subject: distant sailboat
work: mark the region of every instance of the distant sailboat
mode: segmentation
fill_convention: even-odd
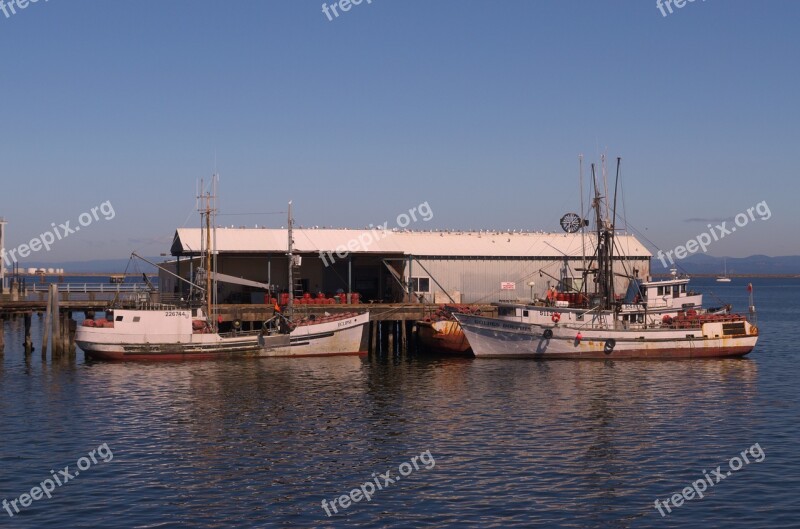
[[[731,278],[727,276],[727,262],[725,258],[724,261],[724,271],[723,275],[717,277],[716,280],[718,282],[724,282],[726,283],[731,282]]]

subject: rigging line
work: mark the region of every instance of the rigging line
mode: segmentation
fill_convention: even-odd
[[[114,296],[114,297],[111,302],[110,307],[114,307],[119,297],[120,293],[121,292],[117,291]],[[125,269],[123,273],[125,275],[127,275],[127,272],[133,259],[133,255],[132,254],[129,258],[128,262]]]
[[[217,213],[216,216],[238,216],[259,215],[276,215],[280,214],[284,215],[288,213],[285,211],[273,211],[269,212],[256,212],[234,213]]]
[[[632,225],[628,225],[631,231],[642,238],[654,248],[659,251],[663,251],[660,247],[651,240],[642,232]],[[718,297],[714,292],[710,290],[710,287],[696,286],[699,292],[706,292],[725,305],[725,300]],[[677,262],[672,262],[673,266],[681,271],[686,275],[690,275],[688,270]],[[652,269],[651,274],[652,276]]]

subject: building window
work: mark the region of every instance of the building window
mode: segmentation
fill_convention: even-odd
[[[417,293],[430,293],[430,279],[426,277],[412,277],[411,280],[412,290]]]

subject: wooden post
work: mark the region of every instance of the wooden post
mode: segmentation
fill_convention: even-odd
[[[52,302],[51,306],[52,310],[51,318],[53,326],[51,330],[52,338],[52,352],[51,357],[54,355],[59,355],[62,353],[61,344],[61,328],[58,286],[54,284],[50,286]]]
[[[5,321],[1,316],[0,318],[0,354],[4,354],[4,333]]]
[[[370,340],[371,340],[370,345],[370,351],[373,353],[377,353],[378,349],[377,343],[378,331],[378,322],[373,320],[370,324],[371,335]]]
[[[77,322],[73,318],[71,312],[68,312],[66,322],[67,320],[67,331],[66,335],[67,343],[67,349],[70,354],[70,356],[74,356],[76,352],[75,340],[75,336],[77,329]]]
[[[407,323],[405,320],[401,320],[400,325],[401,323],[401,348],[402,352],[407,352],[408,348],[407,337]]]
[[[61,333],[60,338],[60,349],[62,354],[69,352],[69,322],[68,313],[65,311],[61,311],[60,316],[60,329]]]
[[[47,307],[45,312],[45,316],[44,331],[42,342],[42,359],[46,361],[46,357],[49,339],[50,330],[51,326],[52,304],[52,290],[48,290],[48,296]]]
[[[24,325],[25,333],[24,342],[25,354],[28,355],[32,353],[33,347],[31,336],[32,316],[32,312],[26,312],[24,315]]]
[[[389,352],[389,341],[388,322],[384,321],[380,321],[380,352]]]

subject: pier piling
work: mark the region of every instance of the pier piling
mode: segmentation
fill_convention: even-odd
[[[51,307],[51,319],[52,325],[51,334],[52,338],[51,343],[52,346],[51,359],[61,355],[62,351],[61,330],[62,328],[60,314],[58,290],[58,286],[53,284],[54,285],[50,285]]]
[[[24,314],[24,346],[26,355],[30,355],[33,349],[33,346],[31,337],[32,315],[31,311]]]

